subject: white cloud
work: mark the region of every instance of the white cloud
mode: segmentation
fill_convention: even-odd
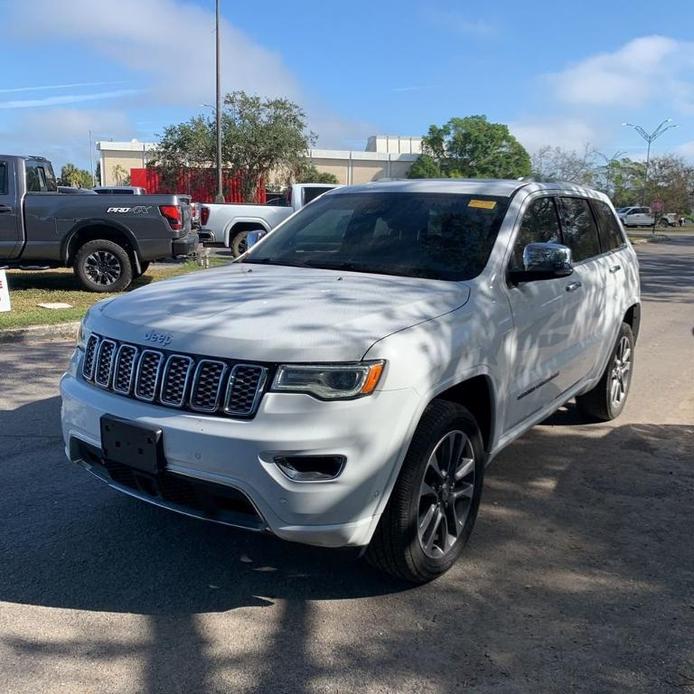
[[[634,39],[615,51],[598,54],[585,59],[560,72],[547,76],[561,102],[577,106],[620,106],[626,109],[634,109],[655,99],[668,100],[673,99],[683,107],[688,103],[691,97],[692,84],[688,81],[694,62],[694,43],[681,41],[662,36],[653,35]]]
[[[467,13],[454,10],[441,10],[429,8],[425,12],[425,16],[438,27],[443,30],[460,34],[483,37],[488,37],[496,33],[496,27],[485,20],[480,18],[473,18]]]
[[[516,137],[530,152],[534,152],[545,146],[559,146],[567,150],[582,151],[586,145],[601,146],[603,137],[594,126],[581,120],[573,118],[556,117],[552,119],[545,119],[534,121],[523,121],[509,124],[509,128]]]
[[[82,42],[94,51],[138,73],[149,77],[153,97],[160,104],[196,106],[214,97],[214,15],[212,11],[173,0],[72,0],[66,3],[57,3],[52,0],[34,0],[10,5],[10,20],[7,24],[24,37],[36,37],[42,40],[50,34],[52,41],[63,39]],[[224,19],[221,24],[223,85],[225,92],[240,88],[258,94],[296,97],[300,92],[299,86],[278,55],[257,44]]]
[[[70,88],[76,88],[100,86],[110,86],[118,84],[124,84],[124,81],[116,81],[114,82],[86,82],[78,83],[56,84],[37,86],[27,86],[7,88],[0,89],[0,94],[25,92],[34,91],[60,90]]]
[[[4,110],[11,109],[33,108],[72,104],[98,100],[119,98],[126,96],[130,96],[141,93],[144,90],[129,89],[125,90],[119,90],[82,94],[71,94],[35,99],[31,99],[0,101],[0,109]]]
[[[69,161],[85,167],[89,161],[89,131],[92,131],[93,142],[99,139],[131,139],[133,131],[133,125],[124,113],[110,110],[91,110],[60,108],[54,108],[32,112],[24,112],[5,128],[0,130],[0,151],[27,154],[37,154],[45,156],[51,160],[58,171],[63,164]],[[92,155],[96,161],[97,153],[93,150]]]

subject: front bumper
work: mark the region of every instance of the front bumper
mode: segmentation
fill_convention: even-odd
[[[119,490],[173,510],[234,525],[267,530],[284,539],[326,547],[363,546],[369,543],[406,449],[411,421],[418,403],[413,390],[380,391],[367,398],[338,402],[322,402],[303,394],[266,393],[254,420],[238,420],[186,413],[116,395],[66,373],[61,382],[63,434],[68,458],[85,466]],[[126,484],[113,478],[98,460],[100,448],[100,418],[105,413],[162,429],[166,472],[181,480],[197,481],[239,491],[258,513],[245,521],[205,512],[204,501],[194,505],[188,498],[167,498],[160,494],[146,494],[147,482]],[[284,455],[344,455],[348,463],[337,479],[321,482],[296,482],[287,478],[274,462],[275,456]],[[93,448],[96,458],[90,461],[80,451],[80,443]]]

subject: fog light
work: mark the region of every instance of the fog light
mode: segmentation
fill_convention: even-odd
[[[295,456],[275,456],[274,461],[285,475],[293,481],[308,482],[316,482],[334,479],[340,475],[346,462],[345,456],[337,455],[299,455]]]

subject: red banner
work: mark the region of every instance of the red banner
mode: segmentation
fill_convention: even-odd
[[[216,194],[216,173],[214,169],[183,169],[180,173],[175,186],[167,186],[162,182],[159,170],[155,168],[131,168],[131,185],[145,188],[148,194],[186,194],[191,196],[194,202],[214,202]],[[243,202],[243,197],[241,191],[241,177],[233,174],[227,170],[223,170],[223,191],[226,202],[237,203]],[[266,203],[265,188],[261,181],[257,191],[255,202],[260,203]]]

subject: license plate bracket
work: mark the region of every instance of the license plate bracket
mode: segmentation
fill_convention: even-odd
[[[152,474],[158,474],[165,466],[165,461],[163,453],[163,437],[161,429],[109,415],[103,415],[100,420],[102,454],[107,460],[122,464]]]

